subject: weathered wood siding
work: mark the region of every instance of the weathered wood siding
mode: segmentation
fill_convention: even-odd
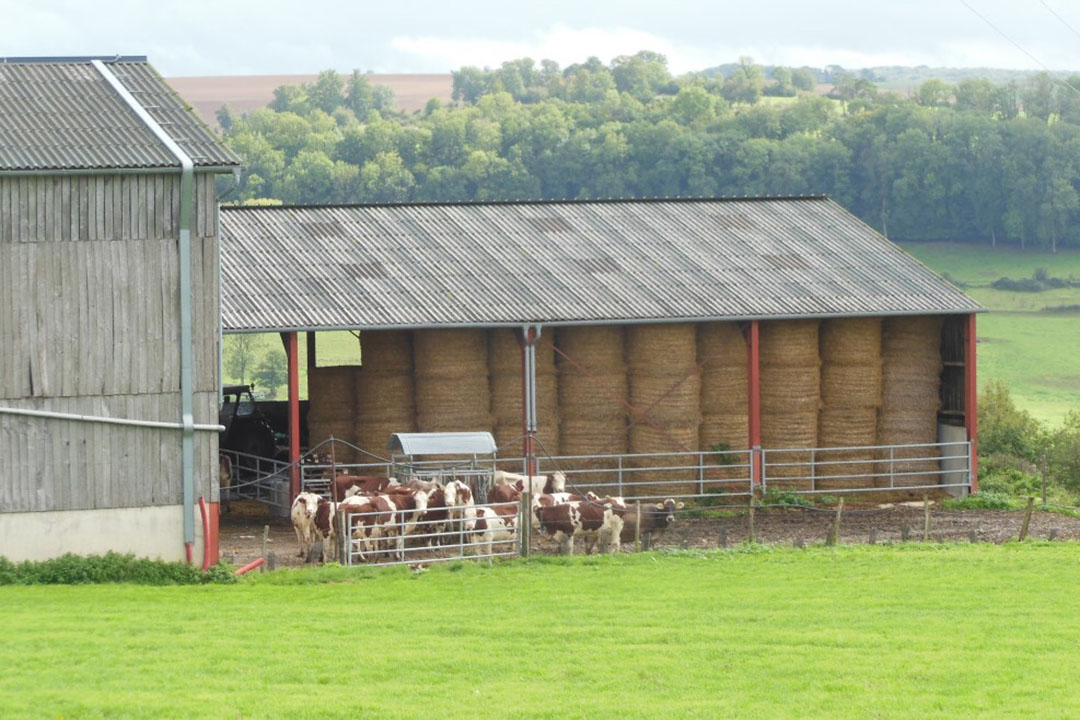
[[[178,247],[180,178],[174,175],[0,177],[0,406],[173,422],[180,419]],[[0,511],[65,510],[173,504],[181,502],[180,432],[0,415]],[[212,176],[197,175],[192,227],[192,249],[195,422],[212,423],[217,420],[219,291],[216,249],[216,206]],[[201,432],[196,433],[196,494],[216,500],[217,434]]]

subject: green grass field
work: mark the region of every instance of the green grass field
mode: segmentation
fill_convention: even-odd
[[[1057,289],[1036,293],[1000,291],[989,286],[993,281],[1003,276],[1014,278],[1031,277],[1037,268],[1044,268],[1054,277],[1080,279],[1080,251],[1070,250],[1055,253],[948,243],[903,243],[902,247],[935,270],[962,284],[965,292],[992,311],[978,318],[980,385],[994,378],[1005,381],[1017,404],[1043,421],[1058,425],[1067,410],[1080,410],[1080,312],[1048,312],[1045,308],[1080,304],[1080,288]]]
[[[0,587],[0,614],[9,639],[0,646],[0,718],[689,718],[1080,718],[1080,592],[1080,547],[1068,542],[1023,545],[911,545],[627,555],[434,568],[425,574],[331,569],[273,572],[235,586],[158,587],[112,586]]]

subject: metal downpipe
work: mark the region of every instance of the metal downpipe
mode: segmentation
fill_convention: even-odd
[[[181,180],[178,254],[179,258],[180,348],[180,380],[182,439],[181,469],[182,481],[183,532],[186,555],[190,563],[195,536],[194,511],[194,470],[193,363],[191,263],[191,217],[194,192],[194,162],[107,67],[98,59],[91,63],[129,107],[177,160],[180,166]]]

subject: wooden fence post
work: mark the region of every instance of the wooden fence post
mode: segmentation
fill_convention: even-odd
[[[826,542],[827,545],[832,546],[836,545],[838,540],[839,530],[844,501],[842,496],[839,501],[833,527],[832,527]]]
[[[923,494],[924,514],[924,523],[923,542],[928,542],[930,537],[930,508],[928,494]]]
[[[1029,496],[1027,500],[1027,506],[1026,506],[1024,518],[1019,537],[1019,541],[1022,542],[1026,540],[1028,534],[1030,521],[1033,509],[1034,499],[1033,497]]]
[[[748,543],[752,544],[756,542],[755,527],[755,502],[754,498],[751,498],[749,510],[748,525]]]
[[[520,539],[521,543],[520,556],[526,558],[530,557],[531,547],[531,492],[527,485],[521,495],[521,508],[522,518],[520,531],[521,533]]]
[[[266,572],[268,538],[270,526],[265,524],[262,539],[262,550],[261,555],[263,559],[263,565],[260,566],[260,572]]]
[[[634,548],[635,552],[641,552],[641,508],[640,501],[636,503],[636,517],[634,533]]]

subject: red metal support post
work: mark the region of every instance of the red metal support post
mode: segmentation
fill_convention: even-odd
[[[965,404],[964,413],[967,438],[970,444],[971,483],[969,492],[978,493],[978,443],[977,382],[977,356],[976,313],[968,314],[967,321],[964,325],[965,369],[964,392]]]
[[[290,487],[291,497],[295,498],[300,493],[300,470],[299,466],[300,452],[299,376],[298,369],[299,360],[298,351],[298,336],[296,332],[284,333],[287,359],[288,379],[288,421],[290,476]]]
[[[748,408],[748,441],[753,457],[752,491],[756,492],[761,487],[762,473],[760,448],[761,444],[761,405],[760,382],[760,362],[759,321],[753,319],[747,328],[746,336],[747,346]]]

